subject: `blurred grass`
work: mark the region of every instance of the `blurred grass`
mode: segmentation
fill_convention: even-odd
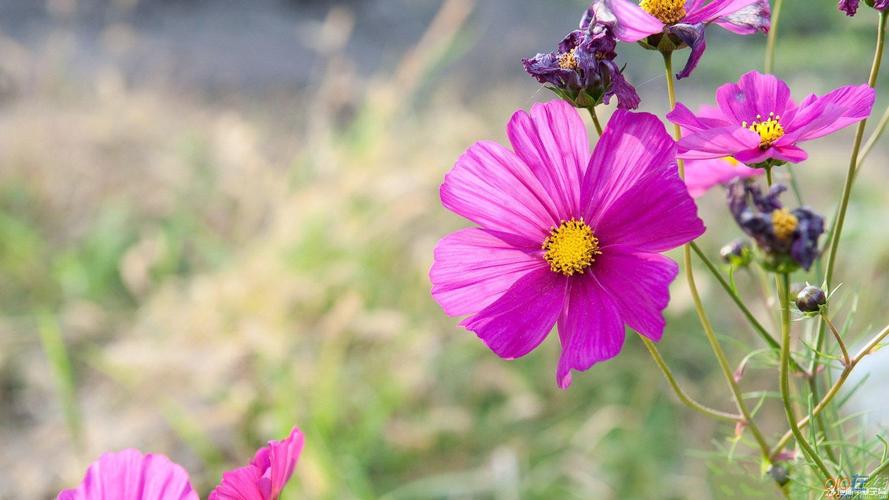
[[[523,75],[467,96],[464,80],[446,78],[476,46],[469,1],[452,1],[397,66],[368,77],[355,73],[342,36],[321,49],[328,64],[323,79],[282,110],[278,101],[219,101],[180,94],[161,86],[128,86],[112,67],[85,85],[42,71],[47,60],[31,60],[39,84],[3,103],[0,127],[0,498],[43,498],[77,482],[87,464],[102,451],[132,446],[165,453],[186,466],[202,493],[214,486],[223,470],[246,462],[258,446],[300,424],[308,440],[289,498],[751,498],[775,496],[768,482],[756,480],[759,467],[746,436],[726,463],[735,429],[717,426],[677,405],[638,341],[629,334],[623,355],[578,377],[569,392],[555,389],[554,372],[558,347],[552,339],[523,360],[501,362],[432,302],[426,275],[436,239],[466,224],[438,206],[437,184],[461,151],[480,137],[504,140],[504,123],[513,109],[543,95]],[[862,16],[850,21],[832,9],[789,0],[778,56],[779,73],[819,88],[863,79],[868,60],[847,55],[869,53],[871,33]],[[887,290],[889,240],[879,228],[888,207],[883,185],[886,145],[875,151],[853,204],[843,271],[849,284],[868,282],[873,291]],[[722,409],[730,407],[680,281],[675,284],[663,352],[694,396]],[[716,36],[695,80],[680,90],[699,102],[709,100],[714,86],[760,64],[763,39]],[[814,161],[800,168],[805,195],[823,213],[832,209],[848,146],[847,133],[818,144]],[[700,276],[717,328],[737,363],[755,340],[715,284]],[[710,254],[734,235],[718,193],[702,200],[701,213],[711,228],[702,245]],[[774,386],[761,369],[773,362],[765,355],[744,376],[752,403]],[[659,75],[651,54],[629,46],[633,76]],[[781,410],[767,398],[760,414],[770,435],[784,431]],[[332,11],[322,30],[347,34],[355,20],[342,9]],[[881,297],[864,296],[858,317],[879,319]],[[661,108],[658,84],[641,85],[654,111]],[[740,274],[737,281],[751,301],[758,282]],[[84,449],[80,453],[70,432],[82,426]],[[764,307],[752,301],[759,317],[766,318]]]

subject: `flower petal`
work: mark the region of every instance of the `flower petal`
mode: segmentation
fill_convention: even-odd
[[[576,109],[562,100],[554,100],[544,104],[534,104],[529,114],[521,109],[514,114],[507,127],[508,137],[516,154],[531,170],[545,188],[556,208],[560,219],[568,220],[577,214],[579,199],[580,183],[590,157],[589,141],[586,128]]]
[[[764,174],[764,170],[750,168],[730,157],[702,160],[688,160],[685,164],[685,182],[691,196],[695,198],[699,197],[715,186],[728,183],[735,179],[755,177]]]
[[[669,286],[678,274],[678,265],[668,258],[655,254],[639,254],[627,253],[623,249],[615,247],[603,253],[597,261],[593,273],[600,284],[616,304],[624,321],[632,328],[641,334],[656,342],[660,341],[665,325],[663,311],[670,302]]]
[[[484,141],[475,144],[460,157],[454,167],[446,176],[440,190],[441,201],[445,207],[485,228],[522,237],[531,245],[539,244],[545,239],[550,228],[559,223],[555,207],[551,207],[549,195],[528,166],[512,152],[493,142]]]
[[[569,297],[564,311],[559,320],[558,328],[562,349],[556,373],[557,383],[560,388],[565,389],[572,383],[571,370],[585,371],[598,362],[613,358],[620,352],[625,338],[624,325],[617,307],[613,300],[596,282],[591,275],[588,274],[571,282]]]
[[[491,350],[504,359],[514,359],[526,355],[540,344],[555,324],[564,305],[568,278],[553,272],[547,268],[532,271],[521,278],[504,294],[497,300],[474,316],[463,321],[460,325],[477,334]]]
[[[731,83],[723,85],[717,90],[717,103],[724,114],[728,117],[733,117],[738,126],[744,122],[751,123],[757,120],[768,119],[771,112],[779,116],[784,115],[790,101],[790,90],[786,83],[771,75],[765,75],[755,71],[751,71],[742,76],[737,84]]]
[[[714,0],[706,5],[688,12],[682,22],[691,24],[698,23],[706,23],[713,22],[720,18],[734,13],[751,5],[755,4],[760,0]]]
[[[538,254],[534,255],[527,249],[520,249],[504,240],[501,235],[479,228],[469,228],[448,235],[439,242],[434,251],[434,260],[430,273],[433,297],[449,316],[473,314],[485,308],[499,298],[520,278],[532,270],[547,267],[546,261],[539,255],[539,242],[536,248]]]
[[[705,27],[704,23],[692,24],[681,23],[669,27],[668,31],[677,37],[690,47],[691,51],[688,59],[682,71],[676,75],[677,80],[687,78],[693,72],[706,49]]]
[[[251,465],[242,467],[224,472],[221,483],[209,493],[208,500],[269,500],[269,497],[264,497],[258,486],[262,480],[262,473],[258,468]]]
[[[294,427],[288,437],[282,440],[269,441],[268,445],[259,449],[250,464],[224,473],[221,482],[210,494],[208,500],[272,500],[277,499],[292,475],[303,447],[304,441],[304,436],[298,428]]]
[[[697,215],[697,206],[689,194],[686,186],[679,177],[675,163],[671,163],[661,166],[661,170],[654,170],[621,195],[602,215],[594,229],[594,233],[599,240],[602,252],[607,253],[612,246],[623,246],[631,248],[635,251],[654,252],[663,252],[680,246],[699,237],[705,230],[704,224]],[[595,267],[599,267],[598,261]]]
[[[653,34],[663,32],[665,26],[663,22],[642,9],[639,5],[629,0],[593,0],[584,18],[589,25],[589,19],[595,19],[599,22],[610,26],[617,39],[626,42],[636,42]]]
[[[180,466],[170,461],[167,457],[157,454],[144,454],[134,449],[127,449],[122,451],[105,453],[89,467],[82,482],[78,488],[60,492],[58,499],[63,500],[198,500],[198,496],[190,484],[187,472]]]
[[[677,103],[673,111],[666,115],[667,119],[672,122],[681,126],[688,131],[692,132],[696,132],[713,128],[734,127],[735,124],[720,118],[708,117],[704,116],[700,113],[696,115],[682,103]]]
[[[846,86],[836,89],[821,97],[810,96],[801,103],[792,120],[785,128],[787,133],[777,144],[784,144],[815,139],[829,134],[865,119],[870,115],[876,96],[875,90],[865,84],[855,86]]]
[[[678,143],[680,153],[677,157],[688,159],[697,159],[720,158],[728,156],[734,156],[738,153],[752,149],[758,149],[761,141],[760,137],[757,133],[741,127],[723,127],[704,130],[686,135]],[[749,161],[738,158],[741,162],[750,163]]]
[[[770,23],[771,9],[768,0],[758,0],[758,1],[731,14],[721,17],[715,21],[716,24],[734,33],[742,35],[750,35],[758,32],[767,33],[770,29]]]
[[[634,113],[618,109],[612,116],[596,146],[584,179],[580,198],[585,201],[582,211],[584,218],[594,227],[603,212],[626,191],[650,172],[664,169],[675,160],[675,143],[667,133],[662,122],[656,116],[646,113]]]

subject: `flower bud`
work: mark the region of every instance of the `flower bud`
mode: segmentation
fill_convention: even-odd
[[[827,298],[825,293],[821,288],[812,286],[807,286],[797,295],[796,304],[800,311],[808,313],[816,313],[820,311],[823,306],[827,304]]]
[[[720,251],[721,260],[726,263],[736,267],[746,267],[752,261],[752,248],[748,241],[741,239],[736,239],[722,247]]]
[[[782,465],[778,464],[774,464],[768,469],[768,474],[778,485],[783,487],[785,485],[789,482],[789,474],[787,469]]]

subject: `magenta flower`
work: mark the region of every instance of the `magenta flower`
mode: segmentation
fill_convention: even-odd
[[[768,31],[770,27],[770,8],[768,0],[663,0],[642,0],[638,5],[630,0],[594,0],[587,11],[587,17],[610,26],[618,39],[625,42],[635,42],[644,41],[644,45],[652,48],[667,47],[674,48],[691,47],[691,53],[684,69],[676,76],[680,79],[689,76],[697,65],[706,48],[705,29],[708,24],[716,24],[737,34],[746,35]]]
[[[180,466],[172,462],[166,456],[155,454],[144,454],[134,449],[128,449],[115,453],[105,453],[89,467],[81,484],[75,489],[65,490],[59,493],[57,500],[197,500],[198,496],[192,488],[187,472]]]
[[[258,450],[251,463],[246,466],[224,473],[221,483],[210,493],[208,500],[276,500],[292,475],[303,446],[304,440],[303,434],[295,427],[288,438],[278,441],[270,441],[267,446]]]
[[[685,182],[692,197],[698,198],[717,185],[728,185],[732,180],[754,177],[764,174],[764,170],[750,168],[731,157],[726,157],[702,160],[688,160],[685,164]]]
[[[705,231],[695,205],[677,174],[674,143],[655,115],[617,110],[590,157],[587,133],[578,112],[563,101],[552,101],[514,114],[507,128],[513,151],[490,141],[477,142],[460,157],[440,188],[443,206],[481,226],[457,231],[439,241],[430,273],[433,296],[449,316],[469,316],[459,324],[478,335],[500,358],[521,358],[540,344],[557,322],[562,349],[556,375],[559,387],[570,386],[572,369],[581,371],[617,355],[623,346],[625,324],[654,341],[660,340],[665,325],[662,312],[669,302],[669,285],[679,271],[675,263],[659,254],[695,239]]]
[[[193,489],[186,471],[163,455],[142,453],[134,448],[115,453],[105,453],[89,467],[81,484],[75,489],[65,490],[59,493],[57,500],[199,500],[198,496]],[[253,460],[248,466],[224,473],[222,483],[210,493],[209,500],[276,500],[291,476],[303,445],[303,434],[295,427],[288,438],[281,441],[273,441],[258,451]]]
[[[802,142],[822,137],[867,118],[875,101],[875,91],[867,85],[841,87],[823,96],[810,95],[798,105],[793,102],[787,84],[773,76],[752,71],[742,76],[737,84],[725,84],[717,90],[717,108],[704,108],[697,116],[681,103],[666,116],[669,120],[684,127],[688,132],[679,142],[680,158],[704,159],[730,156],[748,165],[754,165],[769,161],[799,163],[807,158],[807,153],[797,145]]]

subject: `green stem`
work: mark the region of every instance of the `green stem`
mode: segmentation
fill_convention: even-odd
[[[859,155],[858,164],[856,168],[856,175],[873,148],[881,137],[886,128],[889,123],[889,105],[887,107],[877,126],[863,147]]]
[[[689,289],[699,319],[708,341],[716,357],[739,411],[744,418],[743,422],[750,431],[762,451],[762,455],[765,460],[769,460],[769,449],[764,437],[755,422],[743,398],[742,391],[734,378],[734,374],[723,349],[714,331],[703,305],[695,280],[692,264],[692,251],[690,243],[683,246],[683,256],[684,268]],[[675,86],[673,78],[672,57],[670,52],[662,52],[663,56],[670,108],[674,109],[676,102]],[[678,158],[679,176],[684,179],[684,161]],[[674,125],[675,139],[678,140],[682,137],[679,125]]]
[[[842,352],[843,356],[844,366],[849,365],[851,361],[846,347],[841,335],[833,323],[826,314],[822,314],[822,320],[828,325],[836,340]]]
[[[773,183],[772,170],[773,167],[770,165],[765,167],[766,178],[768,187],[771,188]]]
[[[791,326],[789,296],[789,277],[788,273],[782,273],[778,289],[780,297],[782,322],[782,344],[780,370],[780,391],[785,411],[791,431],[805,454],[815,465],[822,476],[822,481],[830,478],[831,474],[824,463],[802,433],[798,424],[790,392],[789,376],[790,358],[790,334]]]
[[[772,348],[779,354],[781,345],[765,328],[756,318],[731,286],[725,279],[713,263],[703,252],[696,243],[692,242],[690,245],[696,254],[730,297],[760,337]],[[805,374],[805,370],[793,357],[791,360],[794,370]]]
[[[848,378],[852,371],[859,362],[872,351],[885,339],[889,336],[889,325],[879,333],[863,348],[859,352],[844,369],[836,381],[825,396],[822,399],[812,410],[810,414],[802,418],[797,425],[800,429],[809,424],[811,417],[816,417],[821,414],[832,401],[839,392]],[[788,431],[782,437],[773,449],[771,454],[774,458],[787,444],[793,437],[792,431]]]
[[[76,385],[69,355],[57,320],[51,313],[45,312],[37,315],[38,325],[38,332],[47,362],[50,366],[64,417],[75,448],[79,451],[83,444],[83,428],[76,396]]]
[[[730,421],[734,422],[743,421],[743,416],[737,414],[733,414],[709,408],[693,400],[681,387],[677,381],[661,355],[652,341],[639,335],[657,365],[661,370],[664,376],[682,403],[694,410],[705,415],[718,419]]]
[[[839,207],[836,218],[833,223],[829,241],[830,245],[829,255],[825,275],[826,289],[831,289],[839,245],[857,168],[859,155],[867,120],[859,122],[856,132],[848,170]],[[880,12],[875,53],[868,82],[868,86],[875,87],[881,64],[885,42],[888,12]],[[825,334],[825,323],[821,321],[815,341],[815,353],[822,351]],[[816,373],[820,361],[817,354],[812,357],[809,368],[809,373]],[[817,391],[812,396],[818,398]],[[827,315],[827,306],[823,312]]]
[[[769,74],[773,72],[775,57],[775,50],[781,10],[782,10],[783,0],[775,0],[771,16],[771,25],[769,30],[765,55],[765,73]]]
[[[587,108],[594,124],[596,130],[599,137],[603,134],[603,129],[600,122],[596,110],[594,106]]]

